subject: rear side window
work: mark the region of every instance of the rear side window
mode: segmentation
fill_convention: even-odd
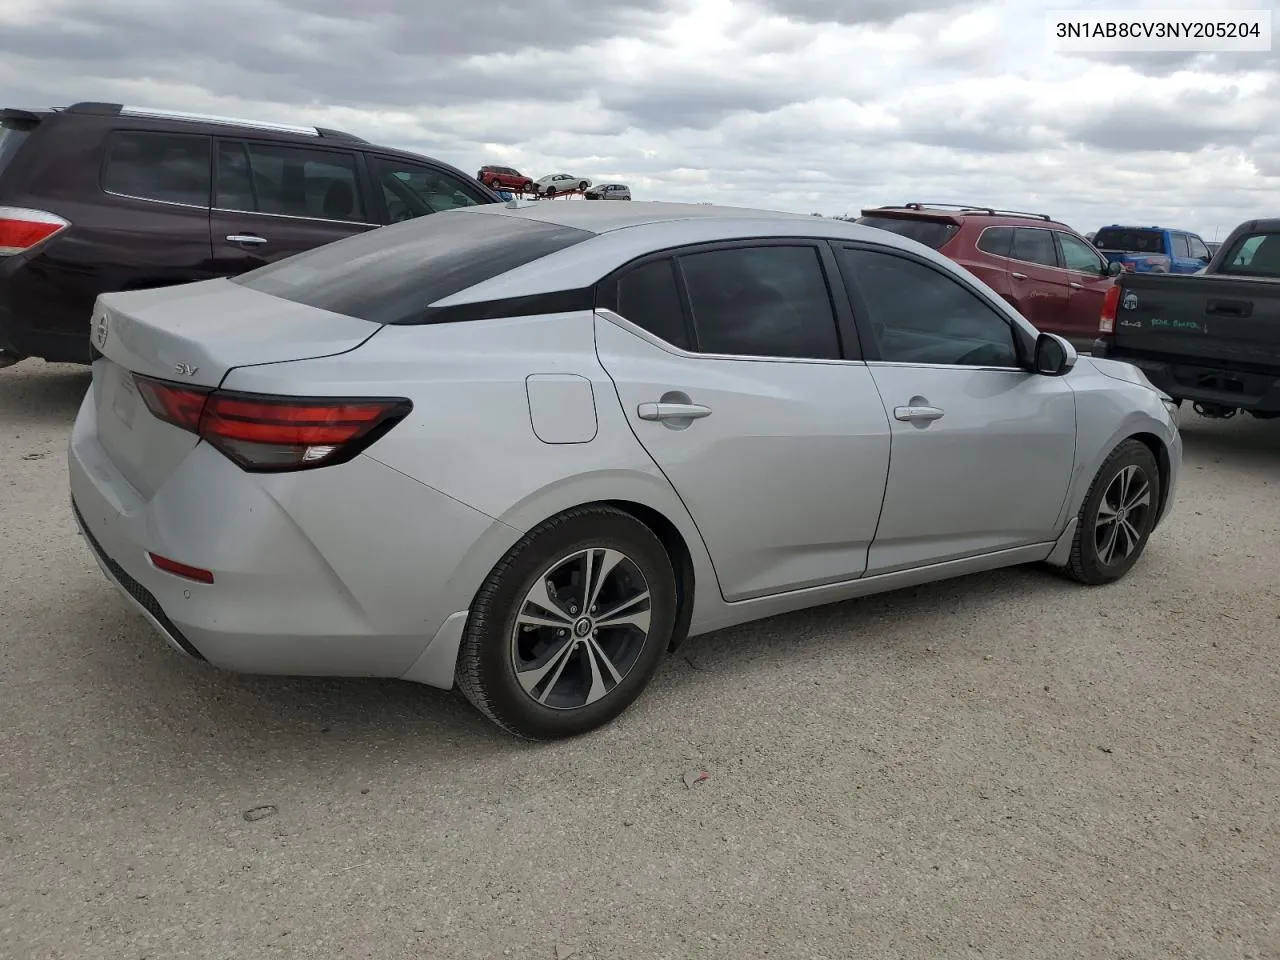
[[[1161,231],[1151,230],[1116,228],[1104,228],[1097,233],[1093,243],[1098,249],[1121,252],[1153,254],[1165,254],[1164,237]]]
[[[1275,278],[1280,277],[1280,233],[1264,233],[1249,235],[1237,244],[1229,254],[1219,272],[1226,274]]]
[[[617,281],[617,313],[666,342],[684,349],[692,348],[685,321],[682,297],[677,286],[674,261],[668,258],[642,264],[622,275]]]
[[[34,124],[30,122],[11,120],[0,121],[0,175],[2,175],[6,167],[15,155],[27,137]]]
[[[348,222],[367,222],[353,153],[317,150],[267,143],[223,141],[219,143],[216,205],[219,209]]]
[[[375,180],[382,192],[390,223],[396,223],[414,217],[455,208],[493,202],[458,178],[433,167],[380,157],[368,157]]]
[[[840,359],[841,353],[833,306],[817,249],[807,245],[755,246],[687,254],[679,258],[691,307],[698,352],[717,354],[812,359]]]
[[[1057,252],[1052,233],[1048,229],[1025,228],[1015,228],[1013,234],[1013,242],[1010,255],[1012,259],[1024,262],[1050,266],[1058,266]]]
[[[136,198],[203,207],[208,207],[210,201],[212,140],[203,136],[133,131],[115,133],[110,140],[101,184],[107,192]]]
[[[984,230],[979,239],[977,245],[978,249],[990,254],[1003,257],[1010,257],[1013,239],[1013,228],[1007,227],[991,227]]]
[[[958,232],[959,227],[955,224],[920,218],[888,217],[883,216],[865,216],[854,221],[859,224],[885,230],[924,244],[936,250],[940,248]]]
[[[302,304],[380,324],[410,324],[427,322],[426,308],[434,302],[594,236],[587,231],[508,216],[458,210],[418,218],[327,244],[238,276],[233,281],[251,289]]]

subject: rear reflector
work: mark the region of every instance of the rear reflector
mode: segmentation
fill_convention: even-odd
[[[134,379],[150,412],[157,418],[200,436],[244,469],[253,472],[289,471],[347,462],[382,436],[413,409],[410,400],[399,398],[297,398],[207,390],[136,375]]]
[[[68,221],[51,213],[30,209],[0,206],[0,256],[7,256],[21,253],[48,239],[68,226]]]
[[[1103,333],[1113,333],[1120,300],[1121,290],[1119,284],[1113,284],[1107,291],[1104,297],[1099,324],[1099,331]]]
[[[160,570],[192,581],[210,584],[214,583],[214,577],[212,572],[204,569],[192,566],[169,559],[154,553],[149,553],[148,556],[153,566]]]

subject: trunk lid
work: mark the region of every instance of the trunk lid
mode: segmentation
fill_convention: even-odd
[[[133,380],[135,373],[191,387],[216,388],[232,368],[330,356],[356,348],[379,330],[380,325],[291,302],[222,279],[155,289],[104,294],[97,300],[89,332],[95,353],[92,387],[96,401],[99,440],[119,470],[143,497],[149,497],[199,442],[198,437],[150,414]]]
[[[1122,277],[1114,334],[1115,354],[1120,360],[1129,352],[1177,363],[1201,361],[1230,363],[1243,369],[1280,368],[1280,280],[1203,274]]]

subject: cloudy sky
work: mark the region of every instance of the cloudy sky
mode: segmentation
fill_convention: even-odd
[[[513,165],[535,176],[560,171],[629,182],[637,199],[708,201],[838,215],[868,206],[914,200],[983,203],[1050,213],[1084,231],[1115,221],[1185,225],[1211,238],[1252,215],[1280,215],[1280,60],[1272,53],[1053,55],[1047,46],[1047,12],[1060,8],[1117,10],[1118,2],[1016,0],[304,0],[0,0],[0,98],[5,106],[50,106],[86,99],[339,127],[380,142],[421,150],[473,172],[483,162]],[[1276,0],[1132,0],[1126,10],[1275,8]]]

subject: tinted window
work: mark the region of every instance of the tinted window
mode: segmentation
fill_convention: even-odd
[[[1219,271],[1224,273],[1248,276],[1280,277],[1280,233],[1265,233],[1247,236],[1235,246]]]
[[[935,249],[939,249],[960,229],[954,224],[919,218],[907,218],[880,216],[865,216],[854,221],[860,224],[885,230],[916,241]]]
[[[757,246],[689,254],[679,258],[692,310],[697,349],[703,353],[820,359],[839,359],[840,349],[833,308],[817,249],[810,246]]]
[[[842,269],[855,296],[861,295],[883,360],[891,362],[1012,367],[1019,366],[1011,324],[975,294],[940,271],[900,256],[849,248],[841,250]]]
[[[1158,254],[1165,254],[1163,232],[1156,230],[1128,229],[1123,228],[1104,228],[1097,233],[1094,243],[1097,248],[1110,251]]]
[[[21,146],[34,124],[29,122],[7,120],[0,123],[0,175]]]
[[[1004,257],[1010,256],[1013,238],[1013,228],[1007,227],[991,227],[983,231],[977,244],[979,249],[991,254]]]
[[[1059,232],[1057,236],[1061,245],[1064,263],[1066,269],[1077,272],[1100,275],[1104,272],[1104,261],[1089,244],[1069,234]]]
[[[1209,258],[1210,252],[1206,245],[1200,238],[1193,236],[1189,236],[1188,241],[1190,246],[1191,256],[1200,259]]]
[[[691,347],[685,322],[681,297],[677,286],[674,262],[669,258],[644,264],[619,277],[617,289],[617,313],[665,341],[686,350]]]
[[[1173,256],[1181,258],[1189,258],[1191,255],[1191,250],[1188,238],[1185,234],[1173,234]]]
[[[595,235],[586,231],[500,215],[454,211],[366,232],[313,249],[238,276],[233,281],[255,290],[314,307],[375,322],[399,324],[424,322],[427,305]]]
[[[120,132],[111,139],[103,179],[103,188],[110,192],[139,198],[207,207],[210,199],[211,140],[207,137],[144,132]]]
[[[219,162],[216,205],[221,209],[350,222],[367,222],[353,154],[262,143],[225,141],[219,143],[218,158]]]
[[[1010,256],[1014,259],[1025,262],[1051,266],[1057,266],[1057,255],[1052,233],[1047,229],[1016,228],[1013,233],[1013,240]]]
[[[383,158],[370,157],[375,177],[387,208],[389,222],[394,223],[435,212],[492,202],[458,178],[432,167]]]

